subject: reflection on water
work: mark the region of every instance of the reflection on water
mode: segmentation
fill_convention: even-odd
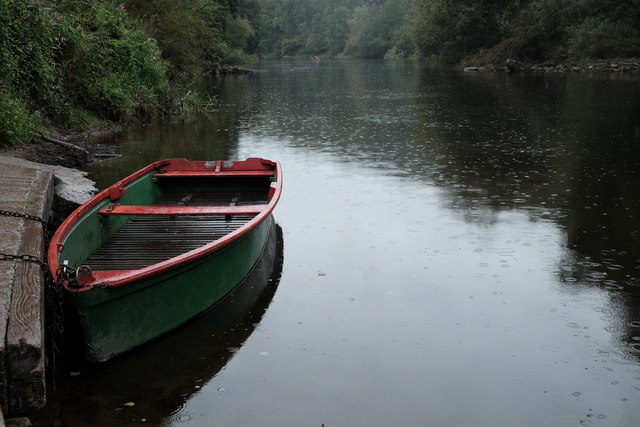
[[[458,425],[635,425],[640,417],[640,78],[636,75],[610,74],[531,75],[433,70],[412,62],[324,61],[320,64],[286,61],[265,63],[253,74],[206,82],[222,101],[217,115],[190,122],[166,123],[128,131],[114,139],[124,157],[98,165],[91,175],[103,186],[159,158],[181,156],[204,159],[262,156],[282,161],[286,186],[276,216],[287,238],[287,264],[271,308],[251,338],[207,385],[187,398],[176,414],[164,419],[164,425],[285,426]]]
[[[171,420],[180,410],[185,402],[224,367],[259,324],[275,293],[282,272],[283,258],[282,229],[276,224],[272,229],[265,251],[256,267],[241,285],[213,309],[178,329],[140,348],[101,365],[88,365],[80,361],[71,362],[67,368],[73,375],[59,380],[57,392],[49,397],[46,410],[39,414],[35,425],[64,425],[71,426],[94,425],[157,425],[164,419]]]

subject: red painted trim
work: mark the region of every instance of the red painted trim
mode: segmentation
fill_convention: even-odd
[[[109,190],[109,198],[113,201],[114,201],[120,198],[124,193],[124,187],[122,186],[111,186]]]
[[[178,177],[213,177],[228,176],[232,177],[237,176],[273,176],[273,170],[257,170],[255,171],[221,171],[217,173],[216,172],[200,171],[191,171],[169,172],[154,174],[154,177],[162,178],[165,177],[169,177],[173,178]]]
[[[204,246],[160,263],[137,270],[99,271],[93,271],[94,280],[90,286],[78,289],[67,289],[80,292],[88,290],[95,286],[104,286],[115,287],[124,285],[167,272],[211,254],[241,237],[253,229],[272,213],[280,197],[282,189],[282,173],[280,163],[258,158],[250,158],[245,161],[233,162],[233,166],[228,169],[244,170],[269,169],[275,172],[275,179],[271,184],[269,192],[270,200],[257,215],[242,227],[227,235]],[[207,164],[214,163],[214,168],[218,163],[211,162],[191,162],[184,159],[169,159],[156,162],[125,178],[97,194],[71,214],[61,225],[52,237],[48,251],[49,268],[55,279],[58,266],[58,248],[63,240],[80,218],[109,196],[109,192],[113,188],[122,187],[155,169],[164,169],[168,171],[174,171],[188,169],[208,168]]]
[[[259,158],[250,158],[243,161],[189,161],[185,159],[172,159],[171,163],[166,166],[161,173],[166,173],[177,172],[184,173],[190,171],[195,171],[199,172],[206,171],[217,175],[218,174],[230,171],[268,171],[273,172],[275,166],[275,162]]]
[[[106,206],[99,210],[99,215],[201,215],[256,214],[262,212],[268,205],[251,205],[229,206],[140,206],[115,204],[110,206]]]

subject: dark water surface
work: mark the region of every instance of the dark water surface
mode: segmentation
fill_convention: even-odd
[[[285,236],[281,279],[257,309],[240,306],[205,317],[147,347],[74,376],[60,378],[45,417],[73,425],[250,426],[313,427],[438,426],[640,426],[640,77],[619,74],[518,75],[431,70],[410,62],[325,61],[319,64],[300,62],[264,62],[254,73],[210,82],[212,92],[220,96],[221,108],[212,118],[171,122],[130,130],[107,141],[117,144],[122,157],[99,165],[91,173],[102,187],[160,158],[233,159],[260,156],[281,161],[284,173],[284,194],[274,214]]]

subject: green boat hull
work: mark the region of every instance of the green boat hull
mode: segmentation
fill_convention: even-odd
[[[241,283],[258,263],[274,227],[272,212],[280,196],[282,182],[280,164],[265,159],[251,158],[243,161],[189,161],[185,159],[169,159],[155,162],[103,190],[77,209],[61,225],[52,238],[48,252],[49,268],[56,281],[64,290],[69,310],[74,319],[68,329],[80,331],[86,357],[91,361],[100,362],[139,346],[173,329],[218,303]]]
[[[267,218],[238,240],[205,257],[167,272],[121,287],[96,287],[87,292],[70,292],[66,295],[77,313],[77,321],[82,332],[86,358],[94,362],[100,362],[139,346],[179,326],[195,316],[207,310],[223,299],[241,283],[259,261],[274,225],[274,218],[270,214]]]

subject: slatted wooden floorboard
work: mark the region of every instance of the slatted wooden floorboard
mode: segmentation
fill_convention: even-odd
[[[172,216],[146,215],[137,217],[127,224],[111,239],[89,257],[86,263],[92,270],[139,269],[166,260],[214,241],[238,229],[252,219],[255,215]],[[264,204],[269,202],[264,193],[188,193],[168,193],[156,201],[155,206],[177,206],[181,204],[192,206],[216,206]]]

